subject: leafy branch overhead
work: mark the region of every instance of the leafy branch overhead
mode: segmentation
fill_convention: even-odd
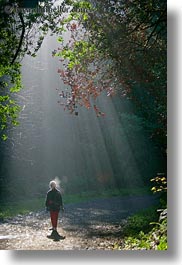
[[[166,125],[167,83],[167,58],[166,54],[167,40],[166,32],[167,28],[166,5],[166,1],[147,1],[141,2],[135,1],[107,1],[100,0],[96,1],[66,1],[70,6],[70,13],[60,20],[60,27],[70,33],[68,43],[63,42],[62,35],[59,37],[60,45],[59,50],[54,52],[57,56],[61,57],[61,61],[67,61],[59,71],[61,77],[64,77],[64,82],[68,85],[67,100],[65,95],[61,92],[60,94],[61,98],[60,102],[72,113],[77,113],[77,105],[83,105],[87,108],[94,107],[96,98],[94,95],[99,95],[105,91],[109,95],[117,94],[119,96],[125,96],[130,99],[136,107],[138,116],[143,118],[146,129],[159,146],[166,152],[166,136],[167,130]]]
[[[99,108],[97,98],[104,93],[108,96],[116,94],[121,97],[126,96],[135,105],[138,116],[142,118],[146,129],[151,136],[162,149],[164,154],[166,150],[166,121],[167,117],[166,110],[167,98],[166,85],[166,48],[167,44],[166,29],[166,1],[139,1],[135,0],[123,1],[106,1],[102,0],[90,1],[65,0],[60,3],[61,7],[65,7],[70,11],[65,14],[61,12],[61,8],[57,8],[51,0],[44,1],[37,9],[21,13],[21,8],[17,13],[16,7],[20,1],[10,1],[0,0],[0,34],[1,38],[0,47],[1,65],[0,69],[1,95],[11,97],[10,86],[5,86],[4,68],[9,67],[9,78],[15,82],[16,91],[21,88],[20,76],[18,77],[20,70],[20,64],[16,68],[12,67],[21,60],[25,54],[35,56],[48,32],[57,34],[60,46],[53,54],[59,57],[63,65],[58,71],[68,90],[59,89],[60,103],[72,113],[78,114],[78,107],[83,106],[94,109],[97,116],[105,115]],[[5,7],[7,3],[12,6],[10,14],[5,12]],[[64,34],[69,35],[68,42],[65,42]]]
[[[104,52],[98,49],[94,42],[90,42],[90,32],[84,27],[84,23],[88,20],[88,14],[94,11],[94,8],[87,2],[82,2],[74,4],[68,16],[63,17],[61,21],[62,27],[70,32],[70,36],[66,44],[62,37],[58,38],[61,46],[58,51],[54,51],[53,55],[61,57],[61,61],[64,62],[62,68],[57,71],[66,85],[68,85],[67,92],[63,91],[59,94],[61,98],[60,103],[61,104],[72,113],[78,114],[77,106],[84,106],[89,109],[93,104],[93,108],[95,111],[97,116],[104,115],[99,109],[95,102],[93,103],[97,98],[103,91],[106,91],[108,96],[114,95],[114,86],[117,80],[117,79],[112,70],[113,66],[112,60],[106,56]],[[63,103],[63,99],[65,99]]]

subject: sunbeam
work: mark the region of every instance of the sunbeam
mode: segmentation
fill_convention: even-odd
[[[141,126],[135,126],[135,120],[127,120],[127,116],[121,116],[125,113],[135,114],[131,103],[126,99],[115,96],[114,98],[103,95],[97,100],[97,105],[104,111],[105,116],[98,117],[93,110],[88,110],[83,107],[79,107],[78,116],[71,115],[66,111],[57,103],[58,99],[57,88],[61,86],[63,91],[68,89],[61,81],[57,72],[60,62],[51,56],[51,52],[57,45],[55,38],[50,36],[46,38],[36,58],[31,58],[25,57],[22,69],[24,88],[21,93],[17,96],[21,103],[22,109],[20,116],[20,126],[11,130],[5,148],[5,159],[1,169],[7,175],[7,179],[10,184],[12,196],[21,196],[25,192],[31,190],[30,195],[35,193],[41,195],[44,191],[50,179],[54,179],[54,176],[59,176],[59,180],[65,192],[73,192],[78,193],[82,191],[95,190],[103,190],[111,188],[123,189],[138,187],[142,187],[149,184],[149,179],[162,170],[160,155],[147,138]],[[39,179],[39,185],[30,189],[30,184]],[[20,182],[24,184],[20,192],[18,188]]]

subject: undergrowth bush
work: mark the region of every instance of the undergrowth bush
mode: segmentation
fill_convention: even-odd
[[[124,236],[135,236],[139,234],[141,230],[142,231],[145,232],[145,233],[150,231],[151,230],[151,226],[150,223],[153,222],[157,222],[159,217],[157,211],[157,207],[151,207],[151,208],[141,211],[138,213],[134,215],[129,217],[127,220],[127,222],[124,229]]]
[[[142,230],[137,236],[134,237],[130,236],[126,238],[125,238],[123,250],[167,250],[167,220],[165,219],[160,223],[156,223],[155,225],[150,232],[146,233],[145,234]]]
[[[157,210],[158,206],[156,209],[149,209],[145,211],[139,213],[132,216],[127,219],[127,222],[123,230],[124,239],[121,242],[121,244],[116,243],[113,249],[126,250],[167,250],[167,191],[167,181],[164,173],[158,173],[156,178],[150,180],[156,184],[151,190],[155,193],[160,193],[160,208],[164,209]],[[161,212],[159,217],[157,212]]]

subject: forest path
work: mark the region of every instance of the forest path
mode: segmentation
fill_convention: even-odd
[[[50,226],[50,219],[49,214],[44,211],[32,212],[26,215],[19,215],[0,224],[0,249],[29,250],[73,250],[90,249],[88,250],[97,249],[113,249],[114,244],[117,243],[122,246],[122,228],[128,216],[140,210],[154,205],[157,201],[155,196],[147,195],[140,196],[130,196],[94,199],[86,202],[69,204],[65,205],[65,210],[64,214],[60,213],[58,228],[59,235],[65,236],[65,240],[55,241],[47,238],[47,235],[51,233],[49,230]]]

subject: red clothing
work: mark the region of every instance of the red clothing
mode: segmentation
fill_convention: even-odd
[[[58,189],[54,188],[55,189],[50,189],[47,193],[46,200],[45,205],[46,203],[47,210],[51,211],[50,212],[51,221],[53,229],[56,230],[58,221],[58,217],[60,209],[61,207],[63,210],[63,206],[62,197],[60,191]]]
[[[57,228],[57,224],[58,220],[59,211],[50,211],[50,214],[52,226],[55,230]]]

